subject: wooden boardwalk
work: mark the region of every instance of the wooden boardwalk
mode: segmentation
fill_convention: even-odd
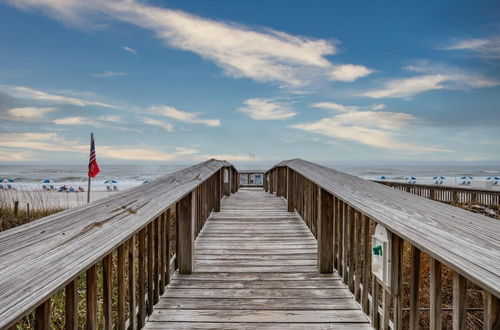
[[[286,212],[286,201],[260,190],[241,189],[237,193],[223,199],[221,212],[213,213],[207,221],[196,241],[195,254],[196,261],[194,273],[188,275],[174,274],[169,285],[148,320],[146,329],[252,329],[261,328],[284,329],[371,329],[368,319],[337,274],[318,274],[316,264],[317,242],[297,213]]]

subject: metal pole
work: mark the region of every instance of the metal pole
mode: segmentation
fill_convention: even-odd
[[[91,178],[92,177],[88,176],[88,181],[87,198],[87,203],[91,202],[90,201],[90,196],[91,182]],[[90,144],[90,153],[91,151],[92,145],[93,133],[91,133]],[[90,159],[89,160],[90,162]]]

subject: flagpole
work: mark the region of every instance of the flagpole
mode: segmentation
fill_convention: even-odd
[[[87,203],[91,202],[90,201],[90,196],[91,182],[91,178],[89,174],[88,176],[88,181],[87,198]],[[92,152],[92,147],[93,133],[91,133],[90,144],[90,149]]]

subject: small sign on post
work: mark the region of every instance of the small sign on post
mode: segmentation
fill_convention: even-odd
[[[387,231],[385,227],[379,224],[376,225],[375,231],[372,237],[372,271],[375,276],[386,288],[390,288],[391,284],[391,233]]]

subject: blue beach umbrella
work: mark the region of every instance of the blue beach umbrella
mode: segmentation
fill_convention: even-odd
[[[387,178],[385,176],[381,176],[380,178],[381,180],[385,180]]]
[[[142,183],[145,184],[149,183],[149,180],[146,180]]]
[[[462,180],[470,180],[474,178],[470,176],[469,176],[463,176],[459,178]]]
[[[103,183],[107,184],[112,183],[112,184],[116,184],[118,182],[115,180],[107,180]]]
[[[0,182],[3,183],[11,183],[15,182],[14,180],[9,178],[5,178],[4,180],[3,178]]]
[[[441,180],[445,179],[445,177],[441,176],[434,176],[433,179],[434,180],[440,179]]]
[[[487,180],[490,180],[495,181],[500,180],[500,177],[499,177],[493,176],[495,177],[488,177]]]
[[[409,177],[407,177],[406,180],[416,180],[417,178],[413,176]]]
[[[54,183],[55,181],[51,179],[45,179],[40,182],[42,183]]]

